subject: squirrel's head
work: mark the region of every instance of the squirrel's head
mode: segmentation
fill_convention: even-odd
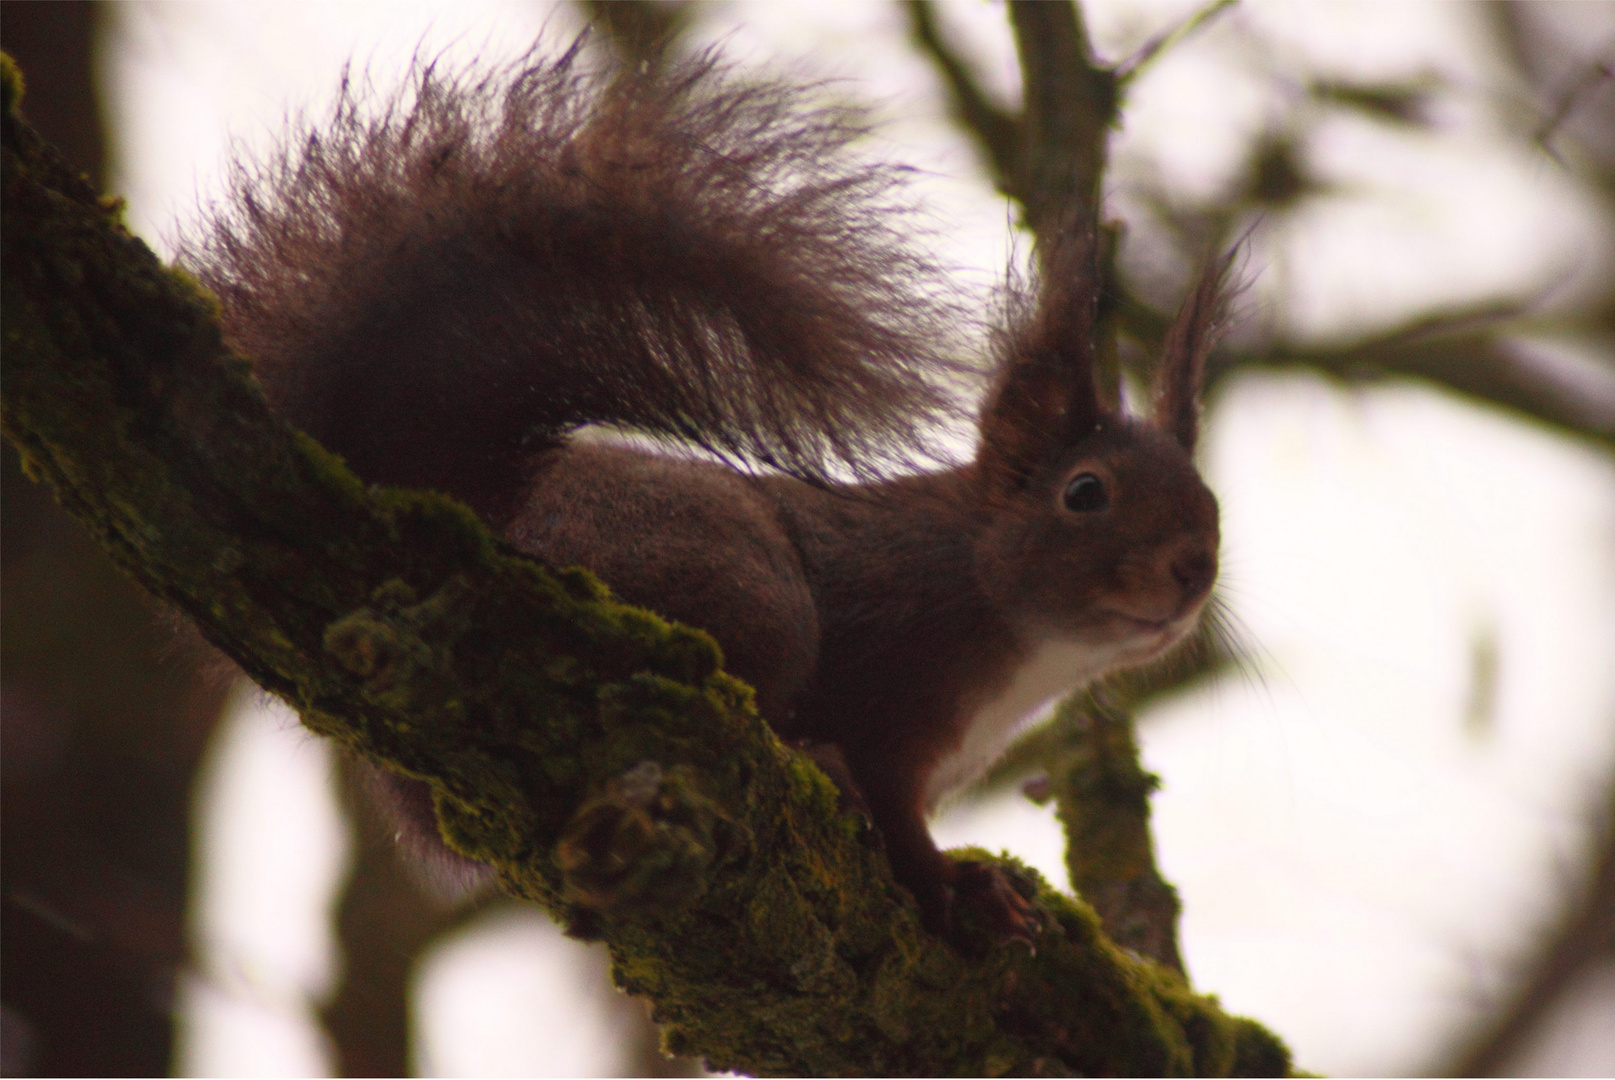
[[[1072,229],[1042,261],[1042,285],[1035,311],[1005,338],[998,376],[983,410],[976,472],[988,510],[977,546],[977,572],[984,589],[1030,633],[1072,639],[1108,651],[1113,667],[1145,662],[1163,653],[1192,629],[1217,577],[1218,504],[1192,464],[1205,362],[1226,306],[1223,287],[1230,259],[1217,259],[1201,276],[1167,335],[1149,418],[1134,418],[1105,405],[1096,385],[1092,325],[1097,292],[1090,231]]]

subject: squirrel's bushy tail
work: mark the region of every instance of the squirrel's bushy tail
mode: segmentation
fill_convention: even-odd
[[[864,474],[909,455],[931,419],[949,411],[959,305],[950,300],[934,267],[904,239],[900,170],[858,163],[847,146],[862,130],[847,111],[803,106],[799,90],[724,81],[709,58],[671,65],[658,73],[592,69],[578,44],[555,61],[529,56],[507,68],[453,75],[420,61],[403,91],[377,104],[350,79],[326,121],[303,124],[291,142],[269,160],[237,165],[227,203],[180,257],[222,299],[227,336],[253,359],[274,406],[346,459],[366,480],[448,490],[497,520],[514,508],[532,455],[580,423],[613,422],[700,444],[731,459],[818,478],[845,467]]]

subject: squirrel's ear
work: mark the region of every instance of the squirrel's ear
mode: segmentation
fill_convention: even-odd
[[[1092,333],[1098,290],[1092,223],[1076,220],[1055,234],[1051,247],[1040,251],[1039,289],[1034,307],[1001,337],[998,371],[981,417],[982,464],[1002,477],[1011,488],[1020,486],[1042,461],[1093,430],[1106,413],[1096,390]]]
[[[1227,277],[1240,245],[1236,245],[1228,253],[1209,259],[1166,335],[1154,396],[1154,424],[1172,435],[1186,451],[1193,449],[1198,436],[1199,418],[1199,397],[1204,379],[1206,362],[1225,321],[1228,304]]]

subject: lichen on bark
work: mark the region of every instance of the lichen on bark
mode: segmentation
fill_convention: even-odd
[[[670,1048],[745,1073],[1265,1075],[1286,1072],[1289,1056],[1275,1036],[1192,992],[1180,976],[1121,950],[1103,935],[1094,912],[1006,861],[1046,922],[1035,956],[965,937],[962,949],[927,936],[866,824],[839,809],[829,780],[772,736],[708,636],[622,604],[585,571],[544,567],[504,545],[458,502],[430,493],[364,487],[337,458],[269,413],[247,361],[222,343],[212,300],[123,229],[117,207],[67,170],[18,115],[22,80],[8,59],[4,67],[3,204],[4,435],[129,574],[184,613],[259,683],[292,703],[312,730],[432,785],[446,836],[465,852],[493,863],[505,888],[610,948],[619,985],[652,1000]]]

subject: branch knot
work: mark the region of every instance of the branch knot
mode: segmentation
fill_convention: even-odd
[[[665,770],[656,761],[646,760],[606,783],[601,791],[583,803],[558,841],[556,858],[569,900],[600,912],[666,909],[691,901],[706,890],[706,871],[720,856],[723,815],[714,802],[700,791],[694,770],[682,765]]]

